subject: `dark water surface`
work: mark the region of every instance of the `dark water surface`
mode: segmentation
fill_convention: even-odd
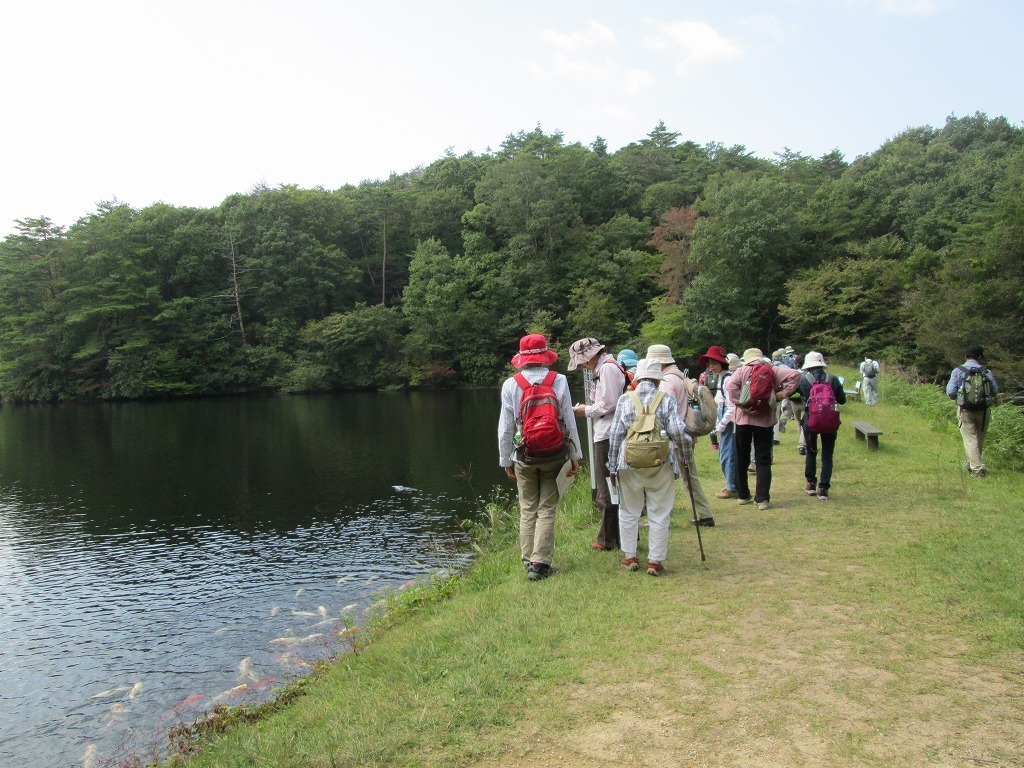
[[[475,515],[477,497],[487,497],[504,476],[497,466],[498,391],[354,394],[308,397],[219,399],[182,402],[6,407],[0,410],[0,763],[27,767],[96,764],[162,749],[164,732],[179,722],[190,722],[214,704],[266,699],[272,687],[302,674],[309,662],[344,646],[337,632],[347,623],[358,624],[380,590],[464,565],[470,556],[457,520]]]

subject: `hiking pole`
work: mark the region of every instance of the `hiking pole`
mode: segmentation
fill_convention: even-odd
[[[699,522],[697,514],[691,479],[689,471],[689,463],[684,450],[680,451],[683,467],[686,473],[686,485],[691,503],[694,524],[697,534],[701,562],[706,562],[705,554],[703,548]]]
[[[593,428],[593,424],[590,418],[585,417],[587,432],[588,453],[589,459],[589,472],[592,495],[592,500],[596,497],[597,483],[595,461],[595,452]],[[591,393],[593,378],[593,372],[586,368],[583,370],[584,378],[584,403],[589,406],[593,403]]]

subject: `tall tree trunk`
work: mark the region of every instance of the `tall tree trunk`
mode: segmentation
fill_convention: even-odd
[[[235,249],[235,244],[233,238],[229,240],[230,246],[231,274],[233,293],[241,335],[242,347],[246,347],[246,339],[240,297],[240,293],[238,277],[238,267]]]

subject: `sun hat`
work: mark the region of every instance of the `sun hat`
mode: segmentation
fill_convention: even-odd
[[[648,347],[645,358],[649,360],[655,360],[662,364],[674,364],[675,362],[672,356],[671,349],[666,345],[660,344],[656,344]]]
[[[757,348],[747,348],[744,352],[741,358],[743,364],[747,364],[757,360],[763,360],[764,356],[761,350]]]
[[[726,351],[720,346],[710,346],[707,352],[699,358],[699,364],[704,367],[706,367],[709,360],[714,360],[724,365],[728,365],[728,360]]]
[[[540,334],[530,334],[521,338],[519,344],[519,353],[511,359],[512,366],[518,369],[530,365],[538,365],[549,366],[558,360],[558,354],[552,350],[548,349],[545,336]]]
[[[787,345],[784,349],[784,352],[788,354],[792,354],[796,351],[795,350],[792,346]]]
[[[651,358],[645,358],[638,361],[635,377],[638,380],[648,379],[659,381],[663,380],[662,365],[661,361]]]
[[[618,362],[627,368],[635,368],[638,363],[638,358],[636,352],[630,349],[623,349],[618,354],[616,358]]]
[[[576,341],[571,344],[569,352],[570,356],[568,368],[569,372],[575,370],[595,357],[599,352],[605,348],[597,339],[588,337]]]
[[[729,352],[727,356],[728,362],[728,369],[731,373],[737,370],[742,366],[742,362],[739,357],[739,356],[734,353]]]
[[[814,368],[826,368],[827,366],[823,357],[822,353],[815,351],[810,351],[806,355],[802,369],[806,370]]]

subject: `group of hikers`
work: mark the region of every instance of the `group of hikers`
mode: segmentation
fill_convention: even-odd
[[[715,526],[711,507],[697,474],[693,451],[694,440],[707,434],[717,455],[726,484],[715,496],[765,511],[770,508],[773,453],[787,422],[794,419],[800,426],[798,450],[804,457],[805,492],[823,502],[829,499],[840,406],[847,402],[842,379],[827,372],[827,362],[818,350],[799,357],[790,345],[765,356],[759,348],[748,348],[739,356],[713,344],[698,360],[704,370],[696,380],[679,368],[668,345],[652,344],[641,359],[629,348],[614,356],[595,338],[581,338],[570,345],[568,371],[584,370],[588,382],[586,404],[572,404],[567,377],[551,369],[558,357],[541,334],[524,335],[511,364],[518,371],[502,384],[498,437],[500,464],[517,485],[520,510],[520,554],[529,580],[542,580],[553,574],[554,530],[561,480],[574,478],[584,457],[575,416],[589,419],[596,506],[602,518],[592,549],[600,551],[622,550],[621,565],[631,571],[639,571],[638,546],[641,518],[646,512],[648,532],[647,573],[656,577],[664,571],[677,478],[693,509],[693,526]],[[967,349],[965,363],[952,371],[946,393],[957,402],[960,427],[968,460],[963,467],[973,478],[986,476],[981,454],[991,406],[999,390],[992,372],[980,362],[984,351],[976,344]],[[860,366],[859,394],[866,405],[877,405],[879,363],[866,356]],[[748,475],[755,475],[752,493]]]

